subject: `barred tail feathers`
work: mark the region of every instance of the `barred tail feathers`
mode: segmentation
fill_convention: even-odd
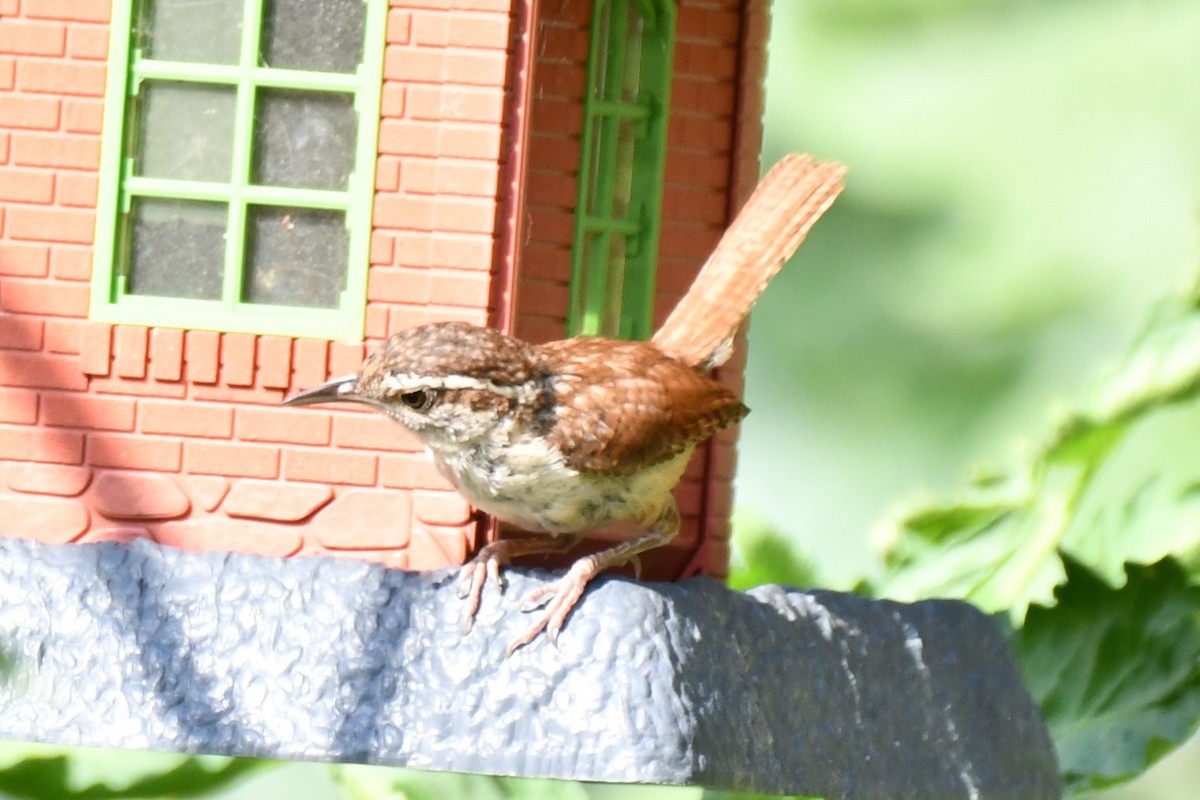
[[[690,288],[650,341],[660,349],[690,366],[707,369],[718,366],[728,360],[735,332],[767,284],[799,246],[811,228],[841,192],[845,168],[837,163],[815,161],[808,155],[791,154],[780,161],[764,177],[722,237]]]

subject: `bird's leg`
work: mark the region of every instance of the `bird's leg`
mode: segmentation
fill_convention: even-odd
[[[489,580],[497,587],[498,591],[503,592],[503,583],[500,573],[500,567],[509,564],[512,558],[536,554],[565,552],[579,542],[579,536],[572,534],[560,534],[552,536],[516,539],[501,539],[486,545],[469,561],[460,570],[457,581],[457,592],[460,598],[469,598],[468,606],[461,629],[464,634],[469,631],[472,621],[478,610],[483,589]]]
[[[680,516],[673,501],[658,517],[645,532],[605,550],[578,559],[562,577],[531,592],[521,604],[523,612],[541,609],[534,625],[509,645],[506,652],[509,655],[518,648],[531,642],[544,630],[552,642],[556,642],[558,634],[570,613],[581,597],[591,579],[605,570],[637,559],[639,553],[664,545],[674,538],[680,528]]]

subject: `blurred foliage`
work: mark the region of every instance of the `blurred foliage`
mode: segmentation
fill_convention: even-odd
[[[331,768],[335,780],[342,789],[347,800],[445,800],[449,798],[469,798],[481,800],[588,800],[587,790],[581,783],[563,781],[507,778],[481,775],[424,772],[398,769],[383,769],[350,765],[342,765]]]
[[[740,509],[734,515],[733,526],[738,531],[731,558],[730,572],[727,583],[731,588],[742,590],[765,584],[778,584],[805,588],[819,585],[815,567],[802,556],[797,548],[761,517],[745,509]]]
[[[1170,557],[1150,566],[1129,566],[1119,589],[1067,556],[1064,581],[1055,589],[1053,606],[1031,605],[1024,624],[1013,636],[1013,645],[1031,692],[1042,709],[1054,740],[1068,793],[1100,787],[1136,776],[1187,737],[1200,719],[1200,629],[1197,622],[1200,594],[1195,578]]]
[[[209,796],[266,767],[270,762],[209,756],[191,756],[141,751],[88,748],[69,748],[31,743],[3,742],[0,746],[0,797],[35,800],[106,800],[120,798],[176,798]]]
[[[739,501],[803,544],[830,583],[847,585],[881,568],[864,535],[894,501],[921,485],[939,493],[955,487],[969,467],[1009,451],[1015,438],[1035,437],[1051,401],[1081,396],[1100,364],[1114,357],[1144,322],[1147,309],[1190,272],[1197,259],[1197,214],[1200,192],[1200,5],[1186,0],[1095,0],[1047,3],[985,0],[808,0],[775,4],[768,88],[766,162],[795,149],[842,161],[850,167],[846,192],[758,303],[751,324],[746,400],[754,412],[743,422],[737,493]]]
[[[979,479],[961,500],[914,510],[893,523],[884,546],[888,571],[879,589],[884,595],[905,599],[936,594],[963,597],[990,611],[1007,610],[1019,625],[1028,602],[1052,602],[1052,589],[1065,579],[1059,553],[1065,553],[1119,588],[1123,583],[1126,562],[1152,563],[1170,554],[1195,565],[1200,548],[1200,463],[1194,443],[1200,424],[1200,311],[1192,296],[1164,306],[1082,409],[1065,413],[1053,434],[1018,467]]]

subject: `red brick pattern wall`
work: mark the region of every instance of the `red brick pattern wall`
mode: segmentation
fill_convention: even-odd
[[[682,0],[678,3],[677,31],[655,305],[655,317],[660,323],[689,286],[744,196],[731,198],[756,184],[761,133],[761,102],[768,5],[760,0]],[[591,3],[578,0],[542,0],[539,13],[526,190],[523,247],[516,296],[516,330],[519,336],[538,342],[562,337],[565,327],[580,147]],[[671,546],[643,555],[643,574],[669,578],[701,571],[724,576],[728,561],[728,518],[731,510],[736,431],[723,434],[697,454],[676,494],[684,519],[682,531]],[[721,378],[740,392],[742,356],[740,352],[721,373]]]
[[[733,148],[728,198],[731,217],[750,195],[757,184],[760,172],[759,154],[762,148],[765,79],[770,22],[770,0],[745,0],[741,5],[741,28],[738,45],[736,84],[737,97],[733,122]],[[736,446],[737,432],[735,428],[718,433],[707,445],[702,528],[706,535],[687,570],[702,568],[708,573],[725,578],[729,562],[730,515],[733,509],[733,480],[736,467]],[[737,336],[734,353],[730,360],[717,371],[717,378],[740,394],[743,388],[746,353],[745,328]]]
[[[588,31],[592,10],[590,0],[540,0],[535,25],[535,51],[529,121],[527,165],[524,177],[524,218],[518,222],[521,228],[518,277],[516,283],[514,333],[521,338],[539,343],[563,338],[565,333],[578,172],[581,156],[582,121],[589,47]]]
[[[89,387],[78,364],[87,308],[104,83],[109,11],[107,0],[1,0],[0,5],[0,387],[0,458],[21,460],[2,464],[0,477],[4,493],[0,513],[0,529],[6,533],[67,541],[88,531],[91,517],[78,501],[62,499],[80,494],[91,482],[91,470],[85,465],[86,435],[61,423],[71,417],[70,401]],[[122,410],[105,408],[102,413],[119,426]]]
[[[182,547],[260,552],[351,554],[418,569],[462,562],[478,535],[467,505],[431,467],[414,438],[378,415],[352,409],[280,409],[285,394],[355,370],[368,349],[396,330],[434,320],[457,319],[483,324],[515,310],[515,332],[536,341],[562,336],[591,4],[582,0],[392,1],[389,12],[364,344],[87,322],[110,0],[0,0],[0,534],[62,542],[147,537]],[[730,193],[743,194],[757,176],[764,0],[683,0],[680,8],[656,312],[661,320],[688,285],[730,217]],[[734,436],[730,432],[700,452],[678,492],[685,528],[675,545],[645,558],[645,574],[661,577],[725,568]],[[518,30],[530,6],[538,7],[525,175],[508,171],[515,123],[526,118],[506,91],[527,77],[513,61]],[[505,259],[496,242],[514,242],[521,266],[513,297],[503,296]],[[721,374],[732,384],[740,382],[740,359]],[[525,180],[523,197],[511,185]]]
[[[476,535],[467,505],[432,468],[415,439],[380,416],[351,409],[280,409],[277,405],[287,393],[357,369],[367,348],[363,344],[92,323],[86,321],[110,9],[108,0],[0,0],[0,354],[0,533],[56,541],[85,541],[142,536],[189,548],[238,550],[273,554],[340,553],[377,558],[397,566],[430,567],[462,562]],[[368,348],[397,329],[437,319],[487,322],[510,20],[507,0],[461,0],[450,9],[395,0],[389,13],[366,326]]]

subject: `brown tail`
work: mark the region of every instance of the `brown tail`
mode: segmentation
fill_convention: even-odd
[[[845,168],[833,162],[814,162],[810,156],[793,154],[784,158],[767,173],[723,236],[688,291],[650,341],[666,353],[691,366],[705,369],[718,366],[728,360],[735,331],[772,277],[793,254],[817,219],[828,209],[841,190]]]

